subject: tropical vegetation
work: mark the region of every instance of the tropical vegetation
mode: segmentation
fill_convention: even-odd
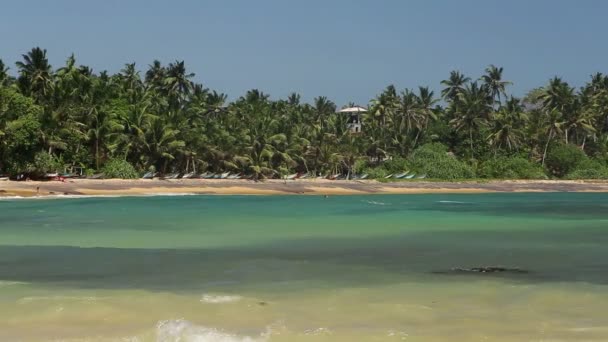
[[[436,94],[428,87],[399,90],[390,85],[366,104],[362,133],[352,134],[347,125],[348,116],[337,113],[338,105],[322,95],[307,104],[295,93],[284,99],[275,99],[255,88],[231,102],[225,94],[211,90],[196,82],[183,61],[164,64],[155,60],[142,71],[133,63],[126,64],[119,73],[96,72],[87,66],[78,64],[74,55],[68,57],[64,65],[56,68],[49,63],[46,50],[36,47],[22,56],[13,69],[0,60],[0,174],[37,173],[83,169],[88,173],[105,172],[114,177],[136,177],[150,170],[161,172],[230,172],[246,174],[256,178],[276,178],[296,172],[318,175],[367,173],[379,178],[395,172],[410,170],[440,179],[490,178],[608,178],[607,152],[608,144],[608,76],[597,73],[579,90],[558,77],[549,80],[546,86],[532,90],[523,98],[512,97],[508,90],[511,83],[503,78],[503,68],[490,65],[480,77],[472,78],[454,70],[441,84],[441,93]]]

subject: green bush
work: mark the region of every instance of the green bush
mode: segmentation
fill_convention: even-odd
[[[393,159],[385,161],[382,165],[382,167],[386,170],[388,174],[395,173],[399,173],[405,171],[409,169],[407,160],[403,158],[399,157],[398,157],[393,158]]]
[[[33,167],[32,171],[39,174],[43,174],[51,172],[59,172],[62,168],[62,164],[60,160],[56,159],[53,155],[46,152],[40,152],[35,155]]]
[[[585,153],[577,146],[570,144],[557,144],[549,149],[545,162],[547,168],[554,176],[563,177],[578,168],[579,164],[588,159]]]
[[[368,174],[368,179],[383,179],[389,174],[384,168],[380,167],[374,167],[376,168],[369,167],[371,168],[366,168],[360,173],[364,174]]]
[[[600,161],[591,159],[586,159],[579,164],[577,168],[568,174],[565,178],[570,179],[608,179],[608,167]]]
[[[408,160],[412,170],[419,174],[426,174],[428,178],[447,179],[460,179],[473,178],[475,174],[472,168],[465,163],[460,161],[453,156],[448,154],[447,149],[444,145],[436,143],[424,145],[417,149]]]
[[[477,173],[479,177],[486,178],[513,179],[543,179],[547,177],[542,168],[539,164],[534,163],[523,157],[496,157],[496,158],[485,161],[480,166]]]
[[[111,178],[132,179],[139,178],[138,172],[135,169],[130,163],[125,160],[119,159],[114,159],[107,162],[104,166],[102,170],[106,178]]]

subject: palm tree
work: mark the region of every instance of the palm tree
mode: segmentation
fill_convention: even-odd
[[[502,80],[503,68],[492,65],[486,68],[486,74],[481,77],[481,79],[488,90],[492,99],[496,99],[500,107],[501,104],[501,94],[506,95],[506,86],[512,84],[511,82]]]
[[[40,103],[50,96],[53,88],[53,81],[52,68],[46,56],[46,49],[41,49],[36,47],[26,54],[22,55],[23,58],[23,62],[20,61],[16,62],[19,72],[18,84],[22,92],[28,96],[32,96]]]
[[[562,113],[556,108],[552,108],[544,113],[544,118],[543,127],[546,134],[546,142],[543,153],[542,160],[541,164],[544,166],[545,161],[548,149],[550,144],[556,135],[562,133],[562,128],[564,124]]]
[[[488,117],[492,110],[487,92],[484,88],[479,86],[475,81],[467,86],[464,90],[458,93],[458,103],[455,108],[456,117],[449,122],[456,131],[467,131],[469,136],[470,150],[472,159],[474,154],[473,137],[473,132],[478,131],[481,127],[486,126]]]
[[[441,84],[445,86],[441,93],[443,98],[450,101],[453,101],[457,99],[460,92],[464,90],[465,84],[469,82],[470,78],[465,76],[458,71],[451,71],[449,79],[441,81]]]
[[[526,120],[526,116],[521,107],[518,99],[512,98],[508,100],[506,106],[502,107],[498,112],[492,112],[490,123],[491,124],[490,133],[487,138],[491,147],[493,147],[495,154],[501,149],[505,147],[510,151],[516,150],[522,145],[523,137],[522,129]]]
[[[8,73],[9,68],[5,66],[5,65],[1,58],[0,61],[0,86],[8,85],[10,77]]]

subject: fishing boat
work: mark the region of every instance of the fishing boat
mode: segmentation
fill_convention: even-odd
[[[224,174],[223,172],[220,176],[220,179],[226,179],[230,174],[230,172],[226,172]]]
[[[405,175],[404,179],[412,179],[417,175],[414,173],[411,174],[406,176]]]
[[[397,179],[401,179],[408,175],[409,171],[406,171],[395,175],[393,175],[393,178]]]
[[[364,174],[362,175],[357,179],[363,180],[368,178],[369,176],[368,174]]]
[[[393,174],[389,174],[389,175],[384,177],[385,179],[389,179],[393,177]]]
[[[197,176],[195,172],[189,172],[191,173],[184,174],[182,177],[182,178],[187,179],[196,178],[196,176]]]
[[[155,173],[153,172],[148,172],[142,176],[142,179],[153,179],[155,175]]]
[[[420,179],[425,179],[427,175],[425,174],[418,176],[415,178]]]
[[[214,174],[212,172],[208,172],[208,171],[204,173],[199,176],[200,178],[205,179],[209,179],[213,178]]]
[[[289,175],[285,178],[288,180],[292,180],[295,179],[298,175],[298,173],[293,174]]]
[[[328,179],[333,180],[339,179],[337,178],[341,176],[341,174],[337,173],[339,174],[335,174],[328,177]]]

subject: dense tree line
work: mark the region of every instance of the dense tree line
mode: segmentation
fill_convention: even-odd
[[[503,69],[490,65],[480,78],[470,78],[455,70],[443,81],[441,94],[436,94],[427,87],[399,91],[391,85],[370,101],[368,112],[364,115],[362,134],[351,134],[346,125],[347,116],[336,113],[336,104],[321,95],[310,104],[302,103],[297,93],[276,101],[255,88],[229,104],[227,96],[195,83],[182,60],[164,65],[154,60],[142,74],[134,63],[125,65],[119,73],[111,75],[104,71],[97,73],[87,66],[79,65],[71,55],[63,66],[54,69],[49,63],[45,49],[33,48],[10,70],[0,59],[0,173],[63,171],[76,165],[94,173],[117,161],[130,164],[140,173],[153,169],[164,173],[175,172],[231,171],[262,177],[275,177],[295,172],[316,174],[369,172],[377,177],[400,170],[412,169],[436,178],[501,177],[527,178],[576,176],[590,178],[606,178],[606,151],[608,144],[608,76],[596,73],[583,88],[575,89],[558,77],[551,79],[545,87],[533,90],[521,100],[508,94],[510,82],[503,79]]]

